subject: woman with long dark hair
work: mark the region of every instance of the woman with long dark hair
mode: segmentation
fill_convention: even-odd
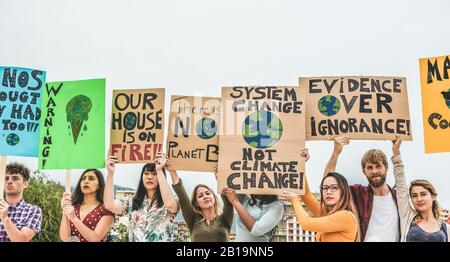
[[[106,209],[103,203],[103,195],[105,186],[105,182],[102,173],[96,169],[87,169],[82,174],[72,195],[65,192],[61,200],[61,205],[63,212],[60,227],[60,236],[63,241],[97,242],[102,241],[106,241],[106,236],[114,221],[114,214],[110,211]]]
[[[171,191],[166,179],[164,167],[167,160],[166,156],[162,153],[158,153],[155,159],[155,163],[148,163],[143,166],[141,173],[137,190],[135,195],[126,197],[120,200],[114,198],[113,180],[117,157],[110,156],[107,161],[108,176],[107,176],[105,192],[104,191],[105,206],[117,215],[128,215],[129,221],[128,230],[130,242],[167,242],[172,241],[173,235],[173,225],[174,219],[179,209],[178,203]]]
[[[359,232],[359,225],[357,211],[352,200],[352,196],[346,178],[340,174],[335,172],[330,172],[323,177],[320,187],[321,196],[319,201],[314,197],[310,190],[307,180],[305,178],[305,194],[301,197],[306,206],[315,217],[311,217],[301,206],[300,198],[295,193],[289,192],[284,192],[283,196],[292,203],[298,222],[304,230],[317,232],[316,241],[321,242],[351,242],[360,241]],[[310,158],[306,149],[301,152],[301,157]]]

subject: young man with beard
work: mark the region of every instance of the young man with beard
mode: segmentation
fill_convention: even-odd
[[[28,183],[30,172],[30,170],[23,165],[18,163],[12,163],[6,166],[5,187],[4,185],[6,198],[5,199],[0,199],[0,242],[26,242],[31,241],[35,234],[40,232],[42,219],[42,210],[37,206],[25,202],[22,197],[24,189],[28,187]]]
[[[400,241],[400,226],[396,194],[396,190],[387,185],[386,180],[386,176],[388,169],[388,163],[386,155],[380,150],[375,149],[371,149],[364,154],[361,160],[362,171],[370,184],[367,186],[358,184],[350,185],[352,196],[358,211],[361,236],[361,240],[367,242],[396,242]],[[338,158],[344,146],[350,143],[348,136],[339,136],[334,139],[334,149],[331,157],[324,171],[324,175],[335,171]]]

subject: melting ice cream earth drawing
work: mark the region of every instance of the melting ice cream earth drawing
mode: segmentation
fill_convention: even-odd
[[[92,103],[89,97],[83,95],[79,95],[74,97],[67,103],[66,108],[67,120],[70,125],[69,127],[72,131],[74,142],[76,144],[82,127],[84,122],[88,120],[88,115],[92,108]],[[87,125],[84,126],[84,131],[87,131]]]

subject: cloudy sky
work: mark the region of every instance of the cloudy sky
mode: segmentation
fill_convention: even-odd
[[[189,1],[99,0],[56,1],[44,0],[0,0],[0,36],[0,64],[35,68],[47,71],[47,81],[72,80],[103,77],[107,79],[106,123],[109,127],[111,89],[165,87],[168,106],[170,95],[220,96],[220,87],[236,85],[297,85],[299,76],[371,75],[406,76],[414,141],[403,143],[402,152],[408,181],[419,178],[429,179],[437,188],[441,205],[450,209],[450,153],[424,154],[419,68],[418,58],[450,54],[450,15],[450,2],[445,0],[362,1],[358,0],[324,1],[297,1],[234,0],[220,1],[194,0]],[[336,169],[345,175],[351,183],[367,183],[361,172],[359,162],[363,153],[370,148],[380,148],[391,156],[391,141],[353,141],[345,149]],[[332,142],[306,142],[312,156],[306,167],[312,188],[318,188],[323,169],[332,150]],[[116,183],[130,187],[136,187],[141,165],[120,165],[117,169]],[[181,172],[182,177],[188,185],[188,190],[201,181],[215,187],[213,174]],[[10,157],[9,161],[23,161],[33,169],[37,169],[37,159]],[[64,171],[49,172],[52,178],[64,183]],[[74,184],[81,171],[74,171],[72,179]],[[391,171],[387,179],[392,186],[394,180]],[[107,131],[106,140],[108,145],[109,135]]]

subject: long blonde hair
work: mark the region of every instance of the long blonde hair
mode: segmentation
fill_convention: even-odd
[[[191,199],[191,203],[193,207],[195,213],[199,215],[203,218],[205,218],[203,213],[201,209],[198,205],[196,199],[197,194],[197,190],[201,187],[203,187],[210,191],[212,195],[213,195],[215,200],[214,209],[216,215],[220,215],[221,211],[220,212],[221,207],[217,197],[213,190],[208,186],[204,184],[199,184],[194,188]]]
[[[433,200],[432,209],[433,215],[436,220],[439,221],[441,220],[441,209],[437,200],[437,192],[433,185],[428,181],[423,179],[419,179],[412,181],[409,188],[409,193],[411,197],[412,188],[415,186],[420,186],[424,188],[434,197],[435,197],[435,200]],[[416,211],[416,215],[412,222],[414,224],[415,224],[421,220],[422,218],[419,212]]]

